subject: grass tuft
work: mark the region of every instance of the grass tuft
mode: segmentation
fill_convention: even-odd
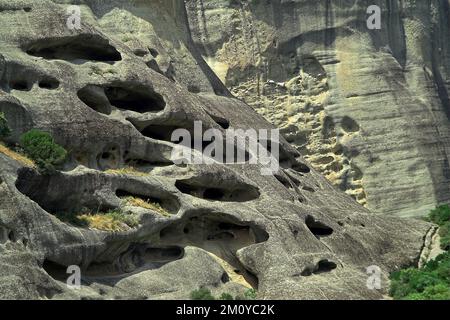
[[[86,227],[103,231],[118,232],[126,231],[139,225],[139,222],[136,217],[133,216],[120,211],[115,210],[104,213],[87,214],[83,214],[79,215],[74,213],[59,213],[54,215],[62,221],[77,226],[82,227]]]
[[[0,143],[0,152],[10,158],[15,160],[25,166],[33,168],[36,168],[36,163],[35,165],[34,161],[23,155],[10,149],[6,146],[4,144]]]
[[[163,216],[168,217],[170,216],[170,213],[162,207],[159,203],[153,202],[149,200],[145,200],[137,197],[128,197],[124,199],[128,205],[136,207],[139,207],[155,211]]]

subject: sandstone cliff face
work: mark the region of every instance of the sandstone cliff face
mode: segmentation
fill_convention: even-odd
[[[224,1],[188,0],[187,4],[192,34],[205,59],[235,95],[241,98],[283,131],[285,136],[310,162],[314,167],[336,185],[374,212],[402,216],[424,215],[437,204],[448,202],[450,197],[449,145],[450,31],[449,0],[391,1],[303,1]],[[377,5],[382,9],[381,30],[368,30],[366,21],[369,16],[366,11],[370,5]]]
[[[379,299],[385,294],[387,273],[402,266],[417,263],[423,248],[425,236],[433,232],[433,227],[421,221],[374,215],[334,187],[285,141],[281,142],[283,166],[275,175],[262,176],[259,165],[241,164],[175,165],[170,155],[175,146],[168,137],[175,128],[192,129],[194,120],[201,120],[205,126],[226,132],[226,127],[268,129],[273,127],[243,102],[234,99],[202,60],[191,39],[183,1],[50,1],[0,0],[0,112],[4,112],[13,132],[7,143],[16,144],[21,133],[35,127],[50,132],[71,154],[63,171],[44,176],[32,168],[0,151],[0,298],[136,298],[153,299],[188,298],[191,291],[200,287],[210,288],[215,295],[224,292],[241,295],[249,287],[258,288],[260,298],[295,299]],[[139,225],[125,232],[109,232],[77,227],[60,221],[55,214],[118,209],[139,219]],[[302,88],[306,79],[311,79],[311,108],[322,105],[324,100],[346,101],[339,94],[343,90],[330,91],[331,74],[319,70],[325,59],[329,59],[331,69],[339,58],[327,51],[319,58],[311,57],[308,72],[293,82],[290,91],[298,87],[296,99],[307,99]],[[71,264],[82,267],[82,290],[73,290],[65,286],[66,270]],[[162,215],[153,210],[130,205],[123,199],[130,196],[157,201],[170,215]],[[68,30],[66,9],[69,4],[80,4],[82,15],[81,30]],[[381,267],[383,290],[368,290],[366,268],[372,265]],[[348,119],[344,136],[358,146],[364,126]],[[393,168],[383,168],[379,175],[388,175]],[[289,45],[291,35],[286,31],[286,42],[277,46]],[[116,171],[131,165],[136,171]],[[284,71],[278,63],[281,78]]]

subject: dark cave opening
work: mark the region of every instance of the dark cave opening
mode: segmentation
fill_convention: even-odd
[[[212,188],[208,186],[198,185],[189,183],[181,180],[176,180],[175,186],[180,192],[196,197],[212,201],[235,202],[244,202],[254,200],[260,196],[259,191],[254,188],[248,187],[249,188],[241,187],[237,187],[232,189],[228,189],[217,187]]]
[[[105,88],[105,94],[112,105],[118,108],[141,113],[161,111],[165,108],[166,104],[162,96],[147,87],[142,87],[138,86],[134,87],[126,85],[127,86],[109,86]]]
[[[316,221],[313,217],[308,215],[305,220],[305,224],[314,235],[317,238],[328,236],[332,234],[334,230],[323,223],[319,221]]]
[[[44,58],[50,60],[58,59],[73,62],[80,61],[78,60],[90,61],[113,62],[122,60],[121,54],[111,45],[110,45],[108,40],[98,35],[92,34],[84,35],[79,35],[66,37],[41,39],[33,43],[28,44],[24,49],[30,55]]]
[[[313,268],[309,267],[305,268],[300,275],[305,276],[309,276],[314,275],[331,272],[333,270],[337,268],[337,264],[333,262],[326,259],[319,261]]]

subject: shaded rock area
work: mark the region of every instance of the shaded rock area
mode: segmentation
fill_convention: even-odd
[[[69,150],[70,156],[62,171],[46,176],[0,152],[0,299],[187,299],[193,290],[206,286],[216,295],[226,292],[241,296],[249,288],[257,289],[260,299],[381,299],[386,291],[388,273],[406,265],[418,264],[425,238],[433,226],[421,221],[373,214],[334,186],[307,162],[285,139],[280,142],[282,166],[275,175],[263,176],[260,164],[241,164],[175,165],[170,154],[177,144],[170,142],[168,132],[180,127],[192,130],[194,121],[202,121],[204,129],[214,128],[224,133],[230,128],[273,129],[272,125],[245,103],[233,97],[204,61],[191,39],[184,1],[100,1],[0,0],[0,111],[4,112],[13,132],[8,142],[17,144],[20,134],[34,127],[51,133],[57,143]],[[59,213],[114,210],[118,208],[138,218],[139,224],[126,231],[108,232],[64,223],[56,217]],[[81,30],[69,30],[66,25],[66,7],[71,4],[81,5]],[[383,273],[383,290],[368,290],[366,267],[378,265]],[[154,210],[125,205],[123,199],[130,196],[156,202],[167,214],[162,215]],[[81,290],[66,287],[67,267],[72,265],[81,267]],[[350,133],[362,127],[348,120],[346,127]],[[132,165],[134,172],[122,170]]]
[[[448,0],[400,1],[331,1],[327,0],[261,1],[236,0],[231,1],[187,0],[187,9],[193,38],[205,59],[231,91],[250,105],[273,124],[280,128],[288,141],[322,174],[361,204],[378,213],[402,216],[424,216],[438,204],[448,203],[450,199],[449,147],[450,35],[450,5]],[[381,7],[381,30],[369,30],[367,26],[367,8],[372,5]]]

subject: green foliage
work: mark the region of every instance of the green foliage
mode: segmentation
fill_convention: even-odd
[[[440,226],[441,246],[447,252],[428,262],[422,269],[410,268],[398,271],[391,274],[391,283],[390,294],[394,299],[411,300],[450,300],[450,252],[447,251],[450,249],[450,207],[446,204],[431,211],[429,215],[428,221],[438,224]]]
[[[20,139],[20,144],[27,156],[35,162],[41,172],[48,173],[54,171],[55,167],[63,163],[67,156],[67,151],[62,147],[55,143],[53,137],[48,133],[33,129],[23,134]]]
[[[444,250],[450,250],[450,221],[441,226],[439,232],[439,234],[441,238],[441,248]]]
[[[7,120],[4,114],[5,113],[0,112],[0,138],[5,138],[11,135],[11,130],[9,126],[8,125]]]
[[[440,227],[439,234],[441,238],[441,248],[444,250],[450,250],[450,207],[447,205],[442,205],[431,211],[429,216],[429,220],[439,225]]]
[[[191,294],[191,299],[194,300],[214,300],[216,299],[212,296],[211,291],[205,288],[200,288],[200,289],[192,291]]]
[[[233,296],[231,294],[227,293],[222,293],[222,294],[219,298],[219,300],[234,300]]]
[[[391,275],[391,285],[390,294],[394,299],[411,300],[435,300],[450,299],[450,253],[448,252],[439,256],[434,260],[427,263],[422,269],[410,268],[396,272]]]
[[[450,207],[447,205],[442,205],[431,211],[429,215],[431,221],[441,226],[449,222],[450,222]]]
[[[245,293],[245,298],[250,299],[248,300],[252,300],[256,299],[257,295],[257,291],[254,289],[248,289]]]

